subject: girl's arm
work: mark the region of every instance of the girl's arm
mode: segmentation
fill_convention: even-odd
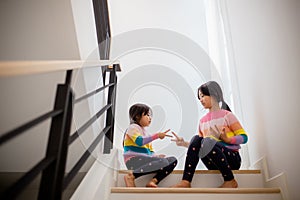
[[[138,129],[134,128],[130,130],[127,133],[127,134],[134,143],[139,146],[142,146],[151,142],[154,140],[159,138],[157,133],[149,136],[144,136],[140,133]]]
[[[241,135],[237,135],[230,138],[230,144],[243,144],[247,143],[248,139],[248,136],[245,134],[239,134]]]
[[[229,138],[225,132],[225,130],[223,127],[220,137],[220,139],[229,144],[243,144],[247,143],[248,139],[248,137],[245,131],[238,120],[235,116],[234,114],[230,113],[230,114],[228,117],[228,121],[229,127],[232,131],[234,135],[235,136],[230,137]]]
[[[170,130],[168,130],[164,132],[155,133],[155,134],[149,136],[145,136],[141,134],[136,128],[132,129],[127,133],[129,137],[130,137],[132,141],[139,146],[142,146],[151,142],[154,140],[159,139],[157,138],[164,139],[165,136],[168,136],[167,133]]]
[[[226,143],[231,144],[245,144],[247,142],[248,138],[249,137],[245,134],[241,134],[230,137],[229,138],[225,132],[225,128],[223,128],[220,135],[219,139],[220,139]]]

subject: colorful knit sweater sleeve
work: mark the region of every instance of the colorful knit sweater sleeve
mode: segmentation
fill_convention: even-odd
[[[226,132],[227,136],[231,138],[231,140],[230,144],[236,145],[243,144],[247,143],[248,139],[247,133],[245,131],[236,117],[233,113],[229,112],[226,116],[225,119],[227,119],[227,123],[231,131]]]

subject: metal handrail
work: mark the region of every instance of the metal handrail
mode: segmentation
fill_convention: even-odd
[[[52,110],[22,125],[12,130],[7,132],[0,136],[0,145],[19,135],[23,133],[29,129],[44,121],[48,119],[56,116],[62,113],[62,110]]]
[[[67,70],[66,76],[64,84],[58,84],[55,102],[53,110],[46,113],[16,128],[1,135],[0,140],[0,145],[4,145],[29,129],[38,125],[47,119],[51,119],[51,124],[46,156],[39,161],[36,165],[2,193],[0,199],[15,199],[38,175],[42,173],[42,177],[40,183],[38,199],[61,199],[62,193],[75,176],[104,136],[105,136],[104,147],[104,153],[109,153],[112,147],[111,144],[113,141],[114,115],[116,88],[117,84],[116,71],[120,71],[120,64],[106,65],[97,65],[105,72],[109,72],[109,84],[103,86],[75,100],[75,95],[71,87],[71,82],[73,69],[78,69],[78,65],[83,63],[80,61],[65,62],[43,61],[34,61],[30,62],[0,62],[0,76],[14,76],[28,74],[23,71],[23,67],[33,64],[33,67],[29,69],[30,74],[53,72],[55,70],[51,69],[56,63],[60,67],[54,67],[57,70]],[[75,104],[96,94],[107,88],[109,89],[107,103],[104,107],[93,116],[80,128],[70,135],[70,130],[74,106]],[[106,125],[83,154],[67,175],[65,176],[66,163],[69,146],[89,127],[106,112]],[[15,64],[18,66],[12,67],[12,72],[3,72],[4,66],[11,66]],[[48,66],[41,70],[35,67],[41,65]],[[62,67],[61,65],[67,63],[67,67]],[[99,61],[98,63],[108,63]],[[75,62],[76,64],[71,67]],[[94,65],[89,67],[95,67]]]

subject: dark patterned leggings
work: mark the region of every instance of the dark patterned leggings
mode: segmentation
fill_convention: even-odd
[[[144,175],[152,173],[156,173],[156,175],[152,178],[156,178],[158,182],[157,183],[157,184],[163,179],[171,173],[176,166],[177,164],[177,159],[174,157],[167,157],[163,158],[155,157],[137,156],[132,158],[126,162],[126,165],[129,170],[133,170],[133,175],[137,178]]]
[[[232,170],[238,170],[241,165],[241,158],[238,152],[233,151],[229,149],[224,146],[219,142],[211,143],[212,144],[210,148],[204,147],[209,150],[205,154],[201,159],[202,161],[209,170],[220,170],[225,182],[234,179],[233,175]],[[192,138],[192,139],[188,148],[183,177],[182,180],[186,180],[190,182],[192,181],[195,170],[200,158],[199,157],[199,152],[201,158],[201,149],[205,144],[203,140],[214,140],[209,138],[203,138],[197,135]]]

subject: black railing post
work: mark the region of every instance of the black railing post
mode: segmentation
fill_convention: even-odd
[[[113,64],[114,74],[114,88],[112,96],[112,113],[113,121],[111,129],[112,129],[112,134],[111,139],[112,137],[111,143],[112,141],[111,149],[113,148],[113,144],[114,132],[115,116],[116,101],[117,89],[117,83],[118,81],[116,73],[117,69],[120,66],[116,64]]]
[[[42,172],[42,176],[40,184],[39,194],[38,198],[42,200],[60,200],[62,197],[63,188],[63,184],[68,148],[68,141],[70,133],[72,117],[73,110],[74,98],[73,92],[70,85],[71,80],[72,72],[71,70],[67,71],[66,80],[65,84],[59,84],[57,88],[54,110],[61,109],[63,110],[63,113],[57,116],[52,119],[47,149],[46,158],[55,158],[53,162]]]
[[[107,105],[112,104],[112,106],[107,110],[106,119],[106,127],[111,127],[107,133],[106,133],[104,141],[104,146],[103,153],[105,154],[109,154],[111,149],[113,148],[114,126],[115,109],[116,93],[117,80],[116,71],[116,65],[113,65],[113,67],[108,69],[110,72],[109,80],[109,84],[114,83],[114,85],[109,87],[107,103]]]

